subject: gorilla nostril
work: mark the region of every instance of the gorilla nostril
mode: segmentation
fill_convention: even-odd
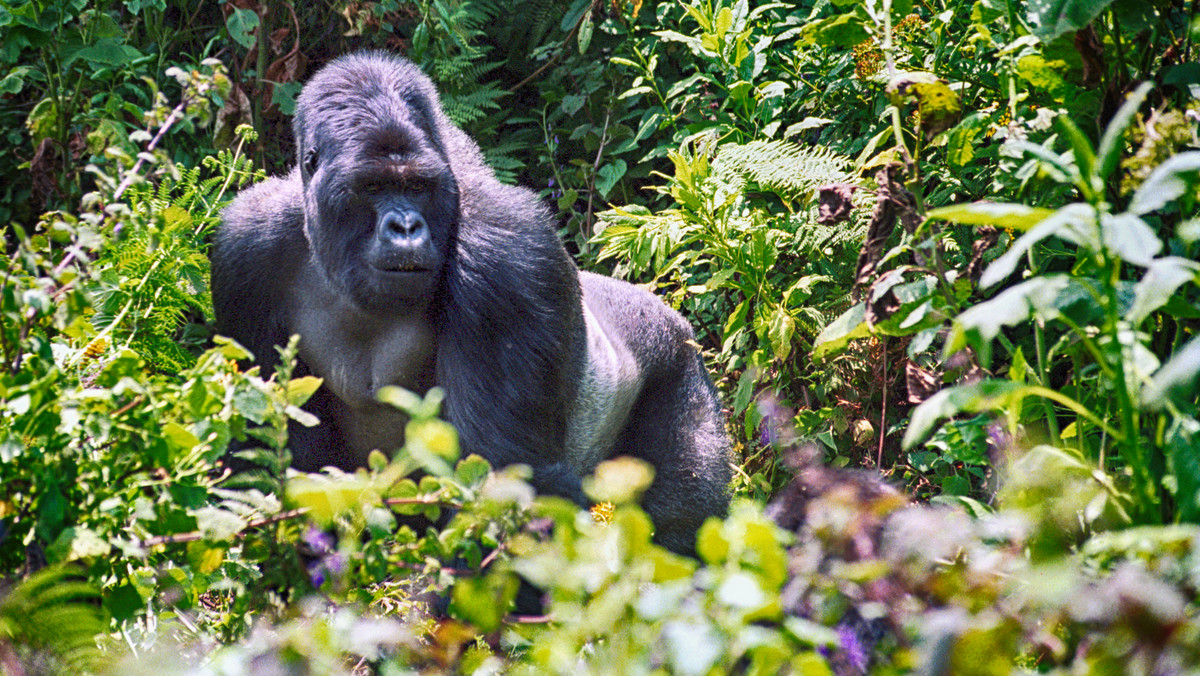
[[[381,223],[382,231],[391,237],[412,240],[417,240],[423,237],[427,231],[426,221],[418,214],[410,212],[397,213],[392,211],[384,216]]]

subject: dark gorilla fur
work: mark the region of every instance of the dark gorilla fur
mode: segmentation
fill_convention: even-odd
[[[557,237],[552,216],[531,191],[498,183],[475,143],[445,117],[431,82],[413,63],[383,53],[366,53],[340,57],[315,75],[300,94],[294,126],[299,165],[284,178],[274,178],[246,191],[225,211],[212,258],[212,287],[218,330],[252,350],[266,373],[291,334],[301,335],[299,374],[315,374],[325,382],[305,407],[322,421],[313,429],[294,424],[289,429],[295,467],[311,471],[327,465],[349,469],[362,466],[371,448],[390,451],[402,445],[405,416],[375,401],[377,391],[388,384],[423,393],[436,384],[446,390],[444,416],[458,428],[463,453],[478,453],[497,467],[519,462],[533,467],[535,488],[587,504],[579,483],[601,461],[623,453],[652,463],[657,475],[642,502],[656,525],[656,540],[677,552],[693,552],[695,532],[706,517],[725,513],[731,476],[729,446],[718,401],[685,319],[650,294],[627,283],[578,271]]]

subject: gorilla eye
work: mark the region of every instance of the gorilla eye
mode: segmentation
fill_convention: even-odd
[[[434,183],[431,179],[423,177],[410,177],[405,180],[404,187],[407,191],[418,194],[430,193],[434,187]]]
[[[316,148],[310,148],[307,152],[304,159],[304,167],[307,173],[311,175],[315,172],[318,166],[319,158],[318,152]]]

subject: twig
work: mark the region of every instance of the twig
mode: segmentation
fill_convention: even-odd
[[[191,99],[185,96],[181,101],[172,111],[156,135],[146,147],[146,151],[151,151],[155,149],[160,141],[174,124],[183,117],[185,108],[190,104]],[[139,157],[132,169],[126,175],[114,193],[113,200],[118,200],[133,182],[145,161],[145,157]]]
[[[141,547],[147,548],[159,545],[183,543],[197,541],[204,539],[203,530],[191,532],[153,537],[139,542]],[[301,516],[308,512],[308,508],[298,508],[267,517],[249,522],[243,530],[233,536],[236,540],[245,537],[246,531]]]
[[[887,338],[885,335],[882,339],[883,354],[882,403],[879,436],[879,440],[876,469],[882,472],[882,460],[886,430],[886,424],[888,397],[888,363]]]
[[[593,200],[595,193],[595,180],[606,143],[607,137],[607,130],[611,117],[611,109],[606,109],[606,117],[593,167],[591,188],[588,192],[588,200],[585,218],[585,223],[588,227],[589,231],[593,229],[591,221],[592,220]],[[596,235],[593,231],[591,234]]]
[[[555,55],[542,66],[529,76],[506,91],[511,95],[540,76],[546,70],[557,62],[567,51],[567,44],[578,30],[584,19],[593,11],[595,4],[595,0],[593,1],[588,9],[583,12],[563,41],[561,47]]]

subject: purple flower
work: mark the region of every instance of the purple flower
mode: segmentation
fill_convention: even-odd
[[[868,665],[868,657],[866,649],[862,644],[855,629],[851,624],[844,623],[839,625],[836,629],[839,639],[840,646],[849,664],[862,673],[866,673]]]
[[[334,543],[333,536],[314,525],[310,525],[301,538],[310,548],[319,553],[327,553],[333,550]]]
[[[307,570],[312,584],[314,588],[319,588],[324,584],[326,570],[325,566],[321,560],[317,560],[310,562],[307,566]]]

